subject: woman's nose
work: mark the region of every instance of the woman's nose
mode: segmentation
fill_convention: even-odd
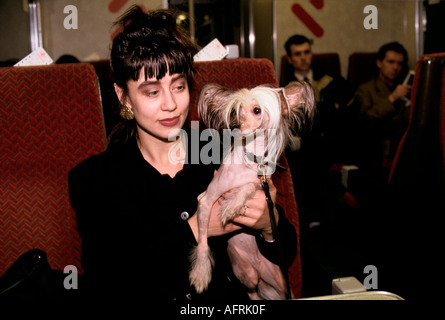
[[[176,102],[174,97],[172,93],[168,89],[166,92],[165,99],[163,105],[163,110],[167,111],[171,111],[176,109]]]

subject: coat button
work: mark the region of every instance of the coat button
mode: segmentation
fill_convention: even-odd
[[[189,213],[185,211],[183,211],[180,216],[182,220],[187,220],[189,217]]]

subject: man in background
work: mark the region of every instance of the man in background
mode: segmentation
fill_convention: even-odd
[[[372,174],[383,174],[384,180],[390,164],[402,136],[408,125],[409,109],[409,97],[411,85],[401,83],[405,75],[401,72],[406,69],[408,57],[406,49],[399,42],[392,42],[382,46],[379,50],[376,57],[376,64],[379,71],[377,76],[359,87],[356,92],[355,103],[360,111],[359,124],[360,128],[358,146],[359,151],[358,166]]]
[[[319,139],[326,149],[328,164],[340,162],[347,162],[348,153],[347,136],[345,129],[349,121],[350,111],[347,106],[353,97],[354,92],[352,88],[346,80],[341,75],[328,73],[322,66],[313,65],[312,41],[302,35],[294,35],[287,40],[285,47],[288,62],[293,68],[293,73],[288,72],[285,81],[282,85],[283,86],[292,81],[308,81],[313,87],[315,92],[317,103],[317,114],[312,132],[318,136],[313,138]]]
[[[307,227],[311,228],[319,224],[324,214],[322,188],[330,177],[330,167],[337,163],[348,163],[350,150],[348,126],[351,114],[348,104],[354,96],[354,91],[347,81],[339,74],[332,74],[323,69],[323,66],[313,64],[312,41],[302,35],[295,35],[290,37],[284,45],[287,55],[287,61],[291,67],[285,73],[284,82],[280,86],[285,86],[292,81],[308,81],[314,89],[317,101],[317,110],[315,118],[311,126],[306,131],[298,133],[301,138],[301,145],[299,150],[286,149],[286,154],[293,177],[294,187],[303,228]]]

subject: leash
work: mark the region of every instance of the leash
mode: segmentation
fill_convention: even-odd
[[[274,204],[271,197],[269,188],[269,184],[267,180],[267,163],[266,159],[268,152],[266,149],[264,156],[258,156],[250,152],[246,152],[246,137],[243,137],[242,141],[243,151],[247,159],[257,164],[257,172],[260,179],[261,185],[265,193],[269,214],[273,238],[277,244],[278,251],[279,257],[279,267],[283,275],[286,285],[287,293],[286,298],[291,300],[291,295],[290,286],[288,278],[288,274],[285,262],[285,257],[274,213]],[[257,135],[254,133],[254,137]]]
[[[266,172],[265,165],[260,163],[258,166],[258,171],[262,174],[259,174],[262,187],[265,193],[270,219],[272,231],[273,236],[277,244],[280,262],[279,266],[283,275],[284,279],[286,283],[287,295],[287,299],[291,299],[291,295],[290,286],[289,282],[287,269],[285,266],[285,257],[278,229],[277,224],[274,213],[274,204],[271,197],[269,189],[269,185],[266,176]]]

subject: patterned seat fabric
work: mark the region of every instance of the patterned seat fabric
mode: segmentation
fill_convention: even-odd
[[[75,265],[82,274],[80,240],[76,227],[75,214],[70,205],[67,180],[68,171],[79,162],[89,156],[104,150],[106,143],[105,129],[96,73],[91,64],[74,64],[28,67],[18,67],[0,68],[1,93],[0,98],[0,276],[22,254],[34,247],[46,251],[50,265],[53,269],[61,270],[67,265]]]
[[[250,88],[264,84],[270,85],[277,87],[278,83],[272,63],[266,59],[255,59],[239,58],[241,59],[204,62],[195,63],[197,73],[191,89],[191,104],[189,116],[189,120],[199,120],[198,117],[197,107],[200,91],[203,85],[207,83],[217,83],[228,89],[233,90],[243,88]],[[273,177],[273,181],[278,191],[277,202],[285,211],[287,217],[296,229],[299,242],[300,236],[299,219],[292,179],[288,163],[284,155],[279,163],[284,167],[284,170],[277,170]],[[300,297],[302,284],[300,250],[300,246],[298,242],[297,255],[288,273],[291,289],[295,297]]]

